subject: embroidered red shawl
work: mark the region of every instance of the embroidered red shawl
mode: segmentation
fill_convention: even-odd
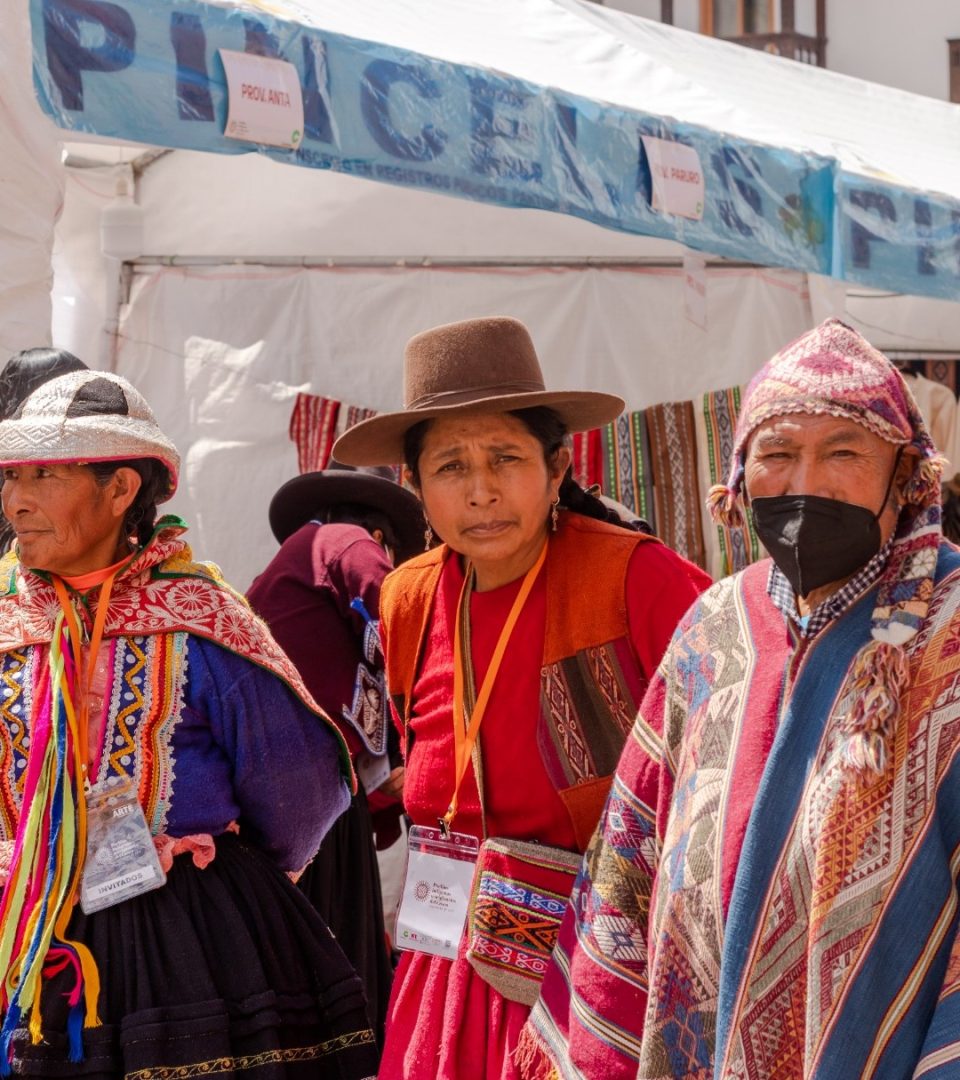
[[[182,536],[187,527],[181,519],[169,514],[159,520],[151,540],[119,572],[114,584],[104,630],[104,638],[183,632],[205,638],[267,670],[281,679],[302,702],[328,724],[340,747],[342,767],[355,792],[356,784],[348,749],[338,729],[311,696],[293,664],[272,637],[265,623],[255,615],[244,598],[227,584],[216,564],[193,561],[192,551]],[[59,606],[55,589],[46,574],[23,569],[13,551],[0,560],[0,652],[50,643]],[[95,611],[89,611],[86,598],[76,595],[77,616],[90,628]]]

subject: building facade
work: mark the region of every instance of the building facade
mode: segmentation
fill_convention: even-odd
[[[944,100],[960,101],[960,4],[955,0],[838,0],[601,0],[606,6],[766,50],[846,74]]]

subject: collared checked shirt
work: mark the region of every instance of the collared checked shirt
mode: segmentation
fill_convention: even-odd
[[[795,592],[786,577],[776,564],[772,564],[768,580],[767,590],[773,604],[794,624],[801,638],[812,638],[830,623],[844,612],[869,588],[878,580],[887,562],[893,543],[892,535],[872,559],[843,586],[823,601],[805,618],[798,613]]]

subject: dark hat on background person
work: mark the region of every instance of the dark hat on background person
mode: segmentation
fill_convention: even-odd
[[[29,395],[42,384],[56,377],[75,371],[86,370],[88,365],[66,350],[44,347],[38,347],[21,351],[10,358],[0,372],[0,420],[9,418]]]
[[[359,468],[332,460],[326,470],[306,473],[285,482],[273,496],[269,509],[269,522],[274,535],[280,544],[304,525],[334,506],[345,504],[359,505],[381,512],[392,524],[396,535],[398,561],[423,548],[425,523],[419,501],[415,495],[397,482],[393,470],[386,467]]]
[[[442,325],[415,335],[407,344],[404,356],[404,410],[381,414],[358,423],[339,437],[332,450],[337,460],[359,465],[393,464],[402,461],[405,432],[423,420],[465,413],[505,412],[547,405],[561,417],[569,432],[585,431],[609,423],[623,411],[626,403],[616,395],[590,391],[547,391],[532,338],[523,322],[509,317],[487,317]]]

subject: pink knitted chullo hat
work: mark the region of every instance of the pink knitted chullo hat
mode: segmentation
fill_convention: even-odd
[[[727,484],[714,486],[708,494],[708,505],[715,519],[731,525],[742,524],[741,503],[745,459],[750,436],[767,420],[792,413],[830,415],[853,420],[885,440],[899,446],[913,445],[920,453],[920,463],[905,495],[914,506],[940,499],[940,475],[943,465],[912,395],[898,369],[857,332],[836,319],[829,319],[778,352],[752,379],[746,391],[737,426],[733,458]]]
[[[727,484],[713,486],[706,501],[714,519],[729,525],[741,524],[745,460],[751,436],[766,420],[790,414],[829,415],[852,420],[894,445],[915,448],[920,458],[902,493],[904,501],[889,558],[881,577],[871,623],[871,640],[855,656],[843,694],[851,703],[844,719],[846,761],[856,769],[883,772],[900,709],[900,695],[908,680],[908,662],[903,646],[917,633],[925,619],[933,591],[937,557],[942,535],[940,524],[940,477],[944,463],[931,439],[912,394],[895,366],[857,332],[836,319],[827,320],[780,351],[752,378],[743,400]]]

